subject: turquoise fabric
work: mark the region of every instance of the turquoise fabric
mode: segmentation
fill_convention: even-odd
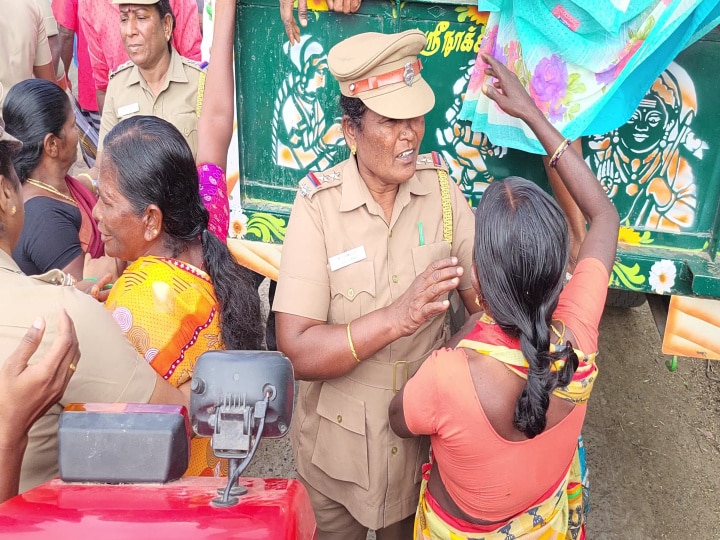
[[[586,135],[603,133],[618,127],[627,121],[653,82],[681,50],[720,23],[720,0],[632,0],[625,11],[616,8],[623,0],[566,1],[528,0],[479,0],[478,9],[490,11],[486,31],[461,111],[461,118],[472,121],[472,129],[486,134],[493,144],[538,153],[545,153],[540,143],[523,123],[504,114],[484,96],[480,88],[487,83],[481,54],[486,51],[502,62],[518,75],[539,107],[558,130],[571,139]]]

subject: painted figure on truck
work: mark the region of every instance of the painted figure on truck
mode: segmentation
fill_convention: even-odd
[[[672,231],[686,229],[695,223],[697,194],[692,162],[701,159],[708,145],[693,134],[692,123],[699,110],[694,83],[685,70],[673,62],[665,72],[658,77],[628,122],[607,134],[589,137],[588,144],[590,154],[586,160],[595,170],[605,190],[620,212],[622,222],[630,226]]]
[[[283,82],[276,97],[272,120],[273,158],[274,162],[282,167],[300,170],[308,169],[321,170],[326,168],[335,161],[337,150],[344,144],[340,125],[337,120],[329,122],[318,98],[318,91],[325,87],[328,67],[326,54],[322,45],[310,35],[305,35],[300,38],[300,43],[293,46],[287,41],[282,48],[292,61],[292,69]]]

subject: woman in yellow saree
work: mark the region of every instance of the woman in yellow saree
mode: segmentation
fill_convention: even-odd
[[[236,263],[225,245],[208,228],[209,215],[199,195],[197,170],[190,150],[182,134],[171,124],[157,117],[135,116],[120,123],[107,134],[100,166],[99,189],[100,197],[94,211],[107,255],[132,262],[114,285],[105,305],[139,353],[169,382],[187,392],[197,357],[208,349],[260,349],[262,340],[259,297],[249,271]],[[207,440],[197,438],[192,441],[190,465],[186,475],[219,475],[227,472],[212,453]]]

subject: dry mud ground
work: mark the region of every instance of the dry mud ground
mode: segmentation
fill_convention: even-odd
[[[665,366],[666,357],[661,353],[661,342],[648,307],[633,309],[606,309],[602,320],[599,363],[601,372],[591,399],[584,431],[591,477],[591,511],[588,521],[588,536],[590,540],[720,539],[720,382],[707,378],[705,361],[680,358],[677,372],[671,373]],[[253,463],[246,474],[250,476],[294,476],[294,471],[288,438],[276,441],[264,441]],[[715,370],[708,375],[720,379],[720,362],[709,364]]]

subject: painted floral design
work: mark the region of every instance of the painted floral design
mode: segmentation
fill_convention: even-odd
[[[488,20],[488,12],[481,12],[474,6],[461,6],[454,9],[458,13],[457,22],[463,22],[468,21],[480,25],[486,25]]]
[[[632,266],[626,265],[619,261],[615,261],[614,263],[610,280],[610,286],[617,288],[623,288],[634,291],[641,291],[646,280],[645,276],[640,271],[640,265],[636,263]]]
[[[671,260],[663,259],[656,262],[651,267],[648,281],[654,292],[661,294],[666,294],[670,292],[675,283],[677,272],[675,265]]]
[[[326,0],[308,0],[307,3],[308,10],[313,11],[329,11],[328,5]],[[297,0],[296,0],[293,7],[297,8]]]
[[[631,245],[636,245],[651,244],[654,240],[652,239],[650,231],[644,231],[641,235],[641,233],[629,227],[624,226],[619,228],[618,241],[624,243]]]
[[[230,225],[228,234],[230,238],[243,238],[247,230],[248,217],[241,211],[243,210],[232,209],[230,213]]]

